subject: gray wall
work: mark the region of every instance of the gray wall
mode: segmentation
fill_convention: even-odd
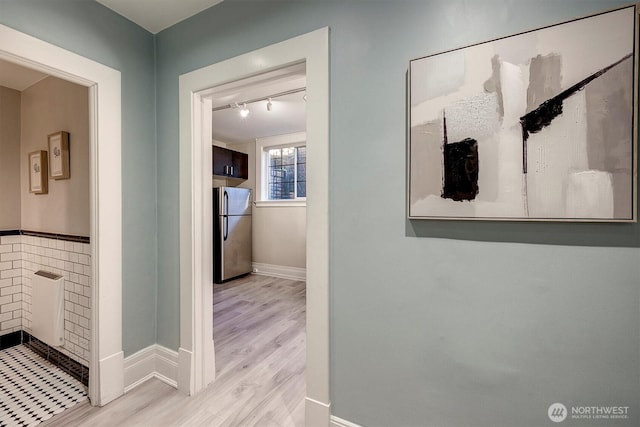
[[[640,292],[640,228],[636,225],[410,222],[405,219],[406,73],[409,59],[561,21],[627,3],[601,0],[523,1],[257,1],[229,0],[157,35],[155,57],[153,36],[90,0],[0,0],[0,22],[118,69],[122,72],[123,128],[124,347],[127,355],[156,341],[175,350],[179,343],[178,75],[325,26],[331,27],[331,181],[330,185],[331,269],[331,396],[335,415],[366,426],[551,426],[546,414],[549,404],[558,400],[566,405],[630,405],[631,419],[615,425],[638,425],[640,418]],[[597,425],[603,422],[566,422],[562,425]],[[157,83],[154,87],[154,59],[157,64]]]
[[[104,64],[120,71],[122,75],[122,150],[123,216],[123,344],[125,355],[129,355],[156,342],[156,242],[156,180],[154,39],[151,34],[92,0],[0,0],[0,23]]]
[[[615,422],[616,426],[640,424],[640,319],[638,283],[640,276],[640,228],[636,225],[548,224],[423,221],[408,222],[405,218],[406,74],[409,59],[507,35],[621,5],[627,1],[564,0],[560,1],[258,1],[228,0],[159,34],[157,38],[158,82],[158,198],[159,218],[158,343],[176,349],[179,341],[178,318],[178,75],[322,27],[331,28],[331,181],[330,185],[331,291],[331,395],[334,415],[367,426],[552,426],[546,410],[556,400],[567,405],[630,405],[631,420]],[[602,425],[602,421],[566,421],[562,425]]]

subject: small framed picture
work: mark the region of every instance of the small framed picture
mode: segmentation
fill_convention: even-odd
[[[69,133],[62,131],[48,135],[49,161],[49,177],[54,180],[69,179],[70,177],[70,168],[69,137]]]
[[[28,157],[29,171],[29,189],[30,193],[39,194],[47,194],[48,190],[48,173],[47,152],[43,150],[40,150],[29,153]]]

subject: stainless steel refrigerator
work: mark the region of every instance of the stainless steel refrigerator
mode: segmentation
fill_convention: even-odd
[[[214,213],[214,246],[213,250],[214,262],[214,283],[221,283],[236,277],[250,273],[252,269],[252,194],[250,189],[230,187],[218,187],[213,189]]]

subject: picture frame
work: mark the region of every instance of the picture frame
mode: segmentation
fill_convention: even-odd
[[[49,161],[49,178],[56,180],[70,179],[70,163],[69,140],[69,132],[61,131],[48,135]]]
[[[48,169],[47,152],[43,150],[39,150],[28,153],[29,186],[29,192],[35,194],[48,194]]]
[[[489,41],[414,59],[409,62],[407,176],[407,215],[409,219],[600,222],[637,222],[638,5],[632,5]]]

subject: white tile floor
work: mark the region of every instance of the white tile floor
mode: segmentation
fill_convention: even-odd
[[[86,388],[78,381],[38,355],[24,345],[20,345],[0,351],[0,427],[19,426],[34,426],[76,404],[87,400]]]

